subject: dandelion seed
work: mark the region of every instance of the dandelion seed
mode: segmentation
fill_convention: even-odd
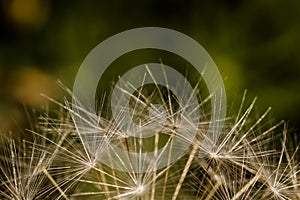
[[[122,95],[118,98],[131,97],[131,107],[116,105],[121,108],[114,118],[106,118],[102,116],[93,114],[78,103],[76,110],[72,109],[74,105],[66,100],[63,104],[51,98],[47,98],[64,109],[56,119],[46,114],[39,118],[38,129],[28,131],[33,135],[34,141],[22,141],[19,146],[15,140],[9,139],[4,139],[0,147],[1,151],[0,158],[0,199],[90,199],[123,200],[136,199],[140,200],[171,199],[185,199],[208,200],[221,199],[228,200],[251,199],[300,199],[300,178],[299,161],[296,157],[299,153],[299,147],[293,150],[288,147],[287,127],[283,121],[273,125],[263,124],[269,110],[257,117],[253,114],[256,98],[252,101],[248,107],[244,108],[246,93],[244,95],[236,118],[222,119],[225,125],[219,138],[214,141],[208,134],[209,119],[210,113],[205,113],[202,109],[202,104],[209,103],[210,97],[205,98],[201,105],[190,104],[190,99],[184,105],[176,98],[172,92],[161,87],[157,82],[148,94],[145,87],[137,88],[129,82],[119,88]],[[124,126],[123,121],[130,113],[131,121]],[[153,81],[157,79],[148,67],[148,73]],[[74,123],[74,118],[79,118],[81,123]],[[194,112],[204,113],[200,116],[194,114]],[[148,152],[153,152],[152,156],[146,156]],[[181,144],[188,145],[184,149]],[[196,130],[196,135],[191,134]],[[187,99],[191,98],[186,94]],[[136,92],[131,93],[132,89]]]

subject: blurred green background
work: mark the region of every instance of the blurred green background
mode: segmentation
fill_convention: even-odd
[[[224,78],[230,107],[233,100],[238,104],[244,89],[248,89],[249,97],[259,96],[258,107],[261,112],[269,106],[273,107],[273,115],[277,120],[286,119],[292,127],[300,128],[300,0],[294,0],[232,0],[228,1],[206,0],[179,1],[165,0],[124,1],[118,0],[79,1],[47,0],[1,0],[0,7],[0,127],[1,131],[11,130],[25,118],[22,103],[31,107],[38,107],[46,101],[38,95],[42,92],[52,97],[61,98],[62,93],[55,82],[57,78],[70,88],[81,63],[90,50],[102,41],[115,34],[128,29],[147,26],[156,26],[174,29],[190,36],[199,42],[209,53],[216,63]]]

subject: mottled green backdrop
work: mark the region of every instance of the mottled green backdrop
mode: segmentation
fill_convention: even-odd
[[[2,131],[11,130],[25,122],[22,104],[32,107],[38,107],[45,102],[38,94],[42,92],[57,98],[61,98],[62,93],[55,82],[58,79],[71,88],[77,71],[81,63],[90,50],[105,39],[115,34],[128,29],[147,26],[156,26],[174,29],[190,36],[199,42],[210,54],[216,63],[224,78],[229,100],[229,109],[235,99],[237,106],[244,89],[248,89],[249,97],[259,96],[258,107],[261,112],[269,106],[273,107],[273,116],[278,120],[283,119],[288,120],[291,127],[300,128],[300,0],[264,0],[240,1],[236,0],[224,1],[211,0],[175,1],[149,0],[143,1],[100,0],[96,1],[26,0],[1,0],[0,7],[0,126]]]

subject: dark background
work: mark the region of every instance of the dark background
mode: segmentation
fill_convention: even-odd
[[[300,120],[300,0],[254,0],[250,1],[236,0],[224,1],[210,0],[202,1],[198,0],[188,1],[155,0],[137,1],[102,0],[98,1],[26,0],[1,0],[0,7],[0,129],[4,132],[21,124],[24,119],[23,104],[31,108],[38,107],[44,104],[45,100],[39,96],[40,92],[59,99],[63,94],[55,82],[57,78],[70,88],[81,63],[85,57],[97,44],[116,33],[133,28],[149,26],[165,27],[179,31],[195,39],[207,50],[219,68],[225,81],[230,108],[233,100],[237,106],[245,88],[249,91],[249,99],[258,96],[258,109],[261,113],[270,105],[273,109],[272,115],[278,120],[284,119],[288,121],[290,127],[300,128]]]

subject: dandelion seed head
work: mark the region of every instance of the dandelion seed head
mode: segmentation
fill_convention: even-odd
[[[212,159],[217,159],[218,157],[217,153],[213,152],[209,153],[209,158]]]
[[[274,195],[278,197],[280,196],[280,194],[277,188],[273,186],[269,186],[269,188]]]
[[[145,186],[141,184],[139,185],[135,188],[135,191],[136,195],[140,196],[141,195],[143,194],[145,190]]]
[[[96,162],[94,161],[89,161],[91,162],[87,162],[87,167],[88,169],[92,169],[96,167]]]
[[[294,157],[298,154],[298,149],[290,155],[286,145],[286,138],[282,142],[282,151],[276,154],[272,146],[272,142],[276,137],[270,134],[282,124],[274,125],[260,134],[256,130],[260,129],[261,122],[265,117],[268,111],[257,120],[253,122],[251,113],[255,100],[244,112],[243,103],[235,121],[222,129],[220,137],[209,137],[217,131],[205,131],[211,122],[206,122],[206,114],[203,110],[203,118],[194,113],[200,113],[203,105],[191,104],[189,99],[195,94],[186,94],[184,85],[179,85],[183,94],[181,99],[175,98],[169,90],[156,86],[148,95],[144,87],[138,88],[128,82],[124,87],[118,87],[121,91],[116,97],[116,104],[111,106],[115,108],[114,118],[106,118],[100,114],[96,115],[78,104],[75,111],[71,109],[68,101],[65,105],[57,103],[69,112],[68,118],[64,116],[59,120],[47,117],[41,132],[34,132],[37,140],[31,143],[32,148],[19,147],[12,141],[2,147],[4,151],[0,157],[0,199],[42,199],[58,199],[62,197],[66,199],[137,199],[141,200],[194,199],[229,199],[233,200],[244,199],[300,199],[299,192],[299,163]],[[133,101],[131,107],[117,102],[126,96]],[[146,66],[148,78],[155,79],[150,69]],[[79,119],[80,123],[74,123],[74,117]],[[227,123],[230,119],[220,119]],[[160,74],[166,73],[163,67]],[[165,77],[165,82],[170,81]]]

